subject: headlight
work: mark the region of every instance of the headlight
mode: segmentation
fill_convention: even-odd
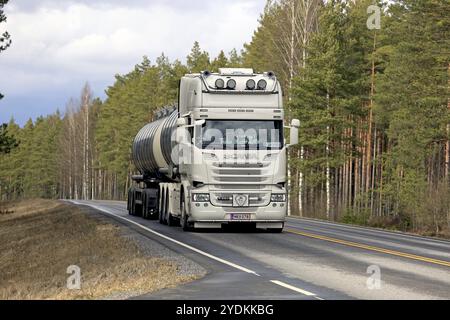
[[[284,194],[272,194],[271,197],[271,202],[285,202],[286,200],[286,195]]]
[[[210,200],[209,194],[201,193],[193,193],[192,196],[192,200],[195,202],[209,202]]]

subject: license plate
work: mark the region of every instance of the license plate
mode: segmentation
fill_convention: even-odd
[[[250,220],[251,218],[251,214],[231,214],[230,216],[231,220]]]

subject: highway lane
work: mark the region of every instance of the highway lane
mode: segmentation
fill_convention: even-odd
[[[163,290],[140,298],[156,299],[163,298],[196,299],[389,299],[450,299],[450,242],[410,235],[312,220],[288,218],[285,232],[278,234],[260,232],[220,231],[184,232],[178,227],[167,227],[155,222],[127,215],[125,203],[113,201],[77,201],[77,203],[91,206],[114,219],[186,256],[204,266],[209,272],[203,279],[175,288]]]

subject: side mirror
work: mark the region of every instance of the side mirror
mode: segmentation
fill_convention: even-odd
[[[195,122],[195,126],[203,126],[205,124],[206,120],[202,119],[200,120],[196,120]]]
[[[289,144],[290,146],[295,145],[299,143],[299,133],[300,121],[297,119],[292,119],[290,129],[290,140]]]

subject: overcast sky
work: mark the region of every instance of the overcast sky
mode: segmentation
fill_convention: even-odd
[[[172,60],[177,59],[184,61],[195,40],[199,41],[202,48],[210,53],[213,58],[222,48],[226,53],[236,47],[239,51],[245,42],[249,42],[265,4],[265,0],[126,0],[12,0],[4,7],[9,21],[0,25],[0,34],[7,28],[14,42],[11,47],[0,54],[0,92],[6,96],[0,102],[0,123],[9,121],[12,116],[22,125],[27,119],[51,113],[58,108],[62,111],[70,97],[77,97],[84,82],[89,81],[96,96],[104,97],[104,91],[107,86],[112,84],[116,73],[126,73],[146,55],[153,61],[163,52]]]

